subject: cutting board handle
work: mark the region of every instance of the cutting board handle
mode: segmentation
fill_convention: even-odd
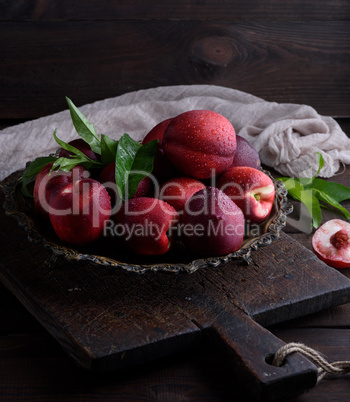
[[[211,332],[219,343],[223,345],[238,378],[246,384],[247,390],[255,400],[264,399],[269,400],[288,397],[305,391],[315,386],[317,381],[317,367],[300,354],[296,353],[288,356],[281,367],[276,367],[271,364],[274,355],[280,347],[284,345],[282,341],[242,312],[233,315],[225,311],[217,316],[211,327]]]

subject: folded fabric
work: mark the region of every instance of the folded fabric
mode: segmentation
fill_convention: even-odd
[[[151,128],[161,121],[188,110],[209,109],[224,115],[233,125],[237,133],[251,142],[260,155],[262,163],[273,168],[283,175],[297,177],[309,177],[317,173],[318,163],[317,151],[321,153],[325,160],[325,165],[320,174],[321,177],[331,177],[337,172],[342,164],[350,164],[350,140],[342,130],[336,121],[330,117],[319,115],[312,107],[304,105],[269,102],[249,94],[236,90],[218,86],[206,85],[185,85],[177,86],[160,87],[132,92],[114,98],[110,98],[82,106],[77,105],[79,109],[94,125],[98,133],[104,133],[115,139],[120,138],[125,132],[137,140],[141,140]],[[55,128],[59,138],[67,142],[78,137],[71,120],[68,107],[65,111],[10,127],[0,131],[0,181],[16,170],[23,169],[27,161],[55,152],[58,146],[53,137]]]

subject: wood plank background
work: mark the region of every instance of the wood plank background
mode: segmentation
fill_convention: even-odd
[[[323,21],[348,19],[350,15],[350,6],[348,0],[322,0],[322,4],[316,0],[310,0],[306,2],[302,0],[270,0],[263,2],[256,0],[243,1],[237,0],[147,0],[118,1],[100,0],[90,0],[83,4],[79,1],[61,0],[19,0],[15,2],[7,0],[0,2],[0,20],[39,20],[43,19],[50,20],[82,20],[86,19],[103,20],[137,19],[142,20],[172,19],[191,20],[210,20],[214,19],[223,20],[237,19],[262,20],[268,21],[275,20],[316,20]]]
[[[88,1],[84,6],[80,2],[58,1],[3,1],[0,11],[0,86],[1,90],[0,119],[29,119],[50,114],[65,108],[65,94],[80,105],[138,89],[179,84],[207,84],[222,85],[248,92],[267,100],[279,102],[306,103],[316,108],[319,113],[341,118],[349,115],[350,57],[349,41],[350,33],[349,19],[350,7],[347,1],[325,1],[321,7],[315,2],[290,1],[279,2],[201,1],[194,2],[182,1],[148,1],[147,6],[141,1],[122,2]]]
[[[66,109],[65,94],[79,105],[141,89],[167,85],[213,84],[238,89],[275,102],[305,103],[314,107],[319,113],[336,117],[346,133],[350,134],[350,2],[346,0],[246,0],[117,0],[113,1],[103,0],[0,0],[0,128],[54,113]],[[0,289],[0,399],[6,401],[114,400],[173,401],[218,401],[241,400],[239,379],[232,379],[225,356],[219,355],[215,349],[178,355],[149,366],[127,371],[119,377],[91,377],[74,365],[51,337],[1,284]],[[302,341],[324,353],[331,360],[350,359],[350,306],[344,305],[269,329],[283,341]],[[350,397],[349,376],[326,380],[306,394],[290,399],[294,401],[348,401]],[[311,249],[311,238],[290,225],[285,230],[307,247]],[[350,185],[349,167],[344,174],[336,177],[337,181]],[[330,212],[324,212],[324,220],[331,217]],[[349,278],[349,269],[341,271]],[[350,202],[344,205],[350,211]]]

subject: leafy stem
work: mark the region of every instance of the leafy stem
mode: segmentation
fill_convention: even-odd
[[[289,195],[296,200],[302,202],[305,206],[312,219],[312,227],[317,228],[320,226],[322,217],[321,207],[326,207],[328,205],[339,210],[348,221],[350,218],[350,213],[339,203],[341,202],[350,199],[350,188],[341,184],[330,181],[326,181],[322,179],[316,178],[324,165],[324,159],[321,153],[317,153],[319,158],[319,165],[317,173],[311,178],[299,178],[281,177],[277,179],[280,180],[284,183]],[[320,204],[320,200],[323,204]]]
[[[44,166],[51,162],[53,163],[51,171],[60,170],[67,172],[78,165],[82,166],[87,169],[101,169],[111,163],[115,163],[115,172],[116,182],[121,200],[126,200],[134,195],[141,180],[152,172],[153,168],[153,162],[157,152],[157,140],[144,145],[134,140],[126,133],[117,141],[104,134],[99,138],[93,125],[78,109],[70,99],[66,97],[72,121],[77,133],[90,147],[93,152],[98,156],[98,160],[92,160],[79,149],[57,137],[57,129],[54,130],[53,136],[58,145],[69,153],[69,157],[55,157],[53,156],[38,158],[29,165],[23,174],[22,183],[22,194],[28,197],[32,196],[28,188],[29,183],[32,182]]]

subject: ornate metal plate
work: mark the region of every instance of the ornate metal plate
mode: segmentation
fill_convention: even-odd
[[[175,243],[169,253],[162,256],[152,257],[138,256],[125,252],[122,247],[118,247],[116,239],[106,239],[87,248],[82,249],[72,248],[62,243],[55,234],[49,223],[39,218],[35,213],[32,199],[25,198],[20,191],[23,172],[18,172],[17,179],[4,186],[5,199],[4,208],[7,215],[15,218],[20,226],[27,232],[29,240],[41,244],[45,247],[51,249],[56,256],[62,255],[67,259],[91,262],[95,264],[119,268],[138,273],[143,273],[149,270],[175,272],[184,271],[190,273],[195,272],[198,268],[214,267],[234,259],[241,259],[249,262],[251,258],[251,252],[261,247],[269,245],[273,241],[279,238],[279,233],[286,223],[287,215],[292,212],[292,205],[287,199],[287,192],[282,182],[272,178],[268,171],[263,171],[271,177],[274,182],[276,193],[273,209],[268,219],[259,225],[259,236],[252,236],[248,232],[240,249],[227,255],[216,257],[197,258],[188,252],[180,241]]]

